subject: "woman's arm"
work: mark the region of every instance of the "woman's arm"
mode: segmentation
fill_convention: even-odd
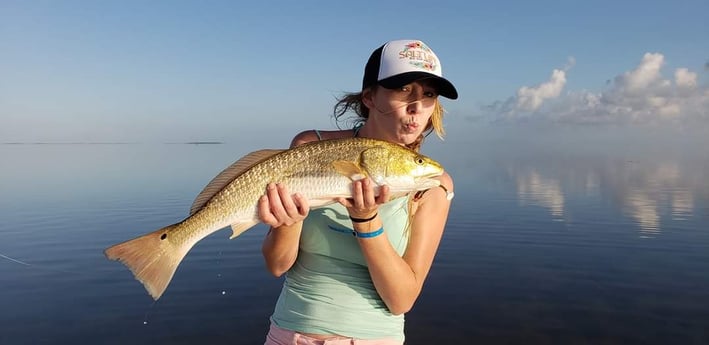
[[[279,184],[269,184],[265,193],[259,200],[258,207],[259,217],[261,221],[270,227],[262,246],[262,253],[267,268],[274,276],[279,277],[291,268],[297,257],[303,220],[307,216],[309,209],[308,200],[299,194],[291,195],[286,186]],[[318,139],[312,131],[307,131],[299,134],[292,140],[291,148],[310,141]]]
[[[262,245],[262,251],[268,271],[278,278],[291,268],[297,257],[299,242],[303,221],[309,212],[308,200],[299,194],[291,195],[286,186],[279,184],[269,184],[266,194],[259,199],[258,209],[261,222],[271,226]]]
[[[392,314],[398,315],[407,312],[412,308],[422,289],[425,280],[430,269],[442,236],[448,215],[450,203],[443,188],[433,188],[425,193],[421,199],[417,202],[416,209],[411,222],[409,243],[403,257],[398,255],[385,236],[358,239],[363,254],[367,262],[370,274],[375,287]],[[362,232],[371,232],[381,227],[381,220],[377,217],[372,222],[362,223],[354,223],[355,230]],[[449,191],[453,192],[453,182],[450,176],[444,173],[440,178],[442,185]],[[366,185],[362,189],[363,199],[372,198],[366,194],[373,193],[372,187]]]

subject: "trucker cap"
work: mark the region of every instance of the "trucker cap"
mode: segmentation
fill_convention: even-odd
[[[389,89],[398,88],[417,80],[424,79],[432,79],[439,95],[452,99],[457,99],[458,94],[453,84],[442,76],[441,64],[434,52],[423,42],[419,40],[395,40],[386,43],[374,51],[367,62],[364,73],[362,89],[378,84]]]

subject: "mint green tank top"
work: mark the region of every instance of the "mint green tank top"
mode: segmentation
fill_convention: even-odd
[[[298,256],[295,263],[288,272],[271,320],[278,327],[303,333],[326,334],[335,334],[360,339],[376,339],[391,338],[404,343],[404,315],[392,315],[376,291],[357,240],[352,234],[353,228],[346,209],[341,204],[334,204],[327,207],[311,210],[303,225]],[[408,215],[407,197],[400,197],[380,206],[379,213],[384,229],[384,233],[398,254],[403,255],[409,239],[405,233]]]

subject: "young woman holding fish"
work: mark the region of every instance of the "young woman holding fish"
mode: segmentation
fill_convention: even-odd
[[[311,210],[307,198],[297,193],[291,195],[286,184],[269,184],[258,204],[259,219],[271,227],[264,241],[262,250],[268,270],[277,277],[287,273],[283,288],[272,316],[266,344],[322,344],[325,339],[328,343],[357,344],[402,344],[404,340],[404,314],[410,310],[420,294],[443,234],[453,192],[453,181],[446,172],[439,176],[440,186],[408,196],[393,195],[387,186],[378,186],[355,167],[349,174],[353,181],[353,198],[340,198],[338,204]],[[301,132],[292,141],[292,147],[319,140],[358,137],[386,140],[418,151],[426,135],[433,130],[442,137],[442,109],[437,96],[457,99],[457,91],[451,83],[442,77],[439,60],[426,44],[417,40],[398,40],[386,43],[374,51],[366,65],[361,92],[346,95],[334,106],[337,119],[351,111],[359,116],[359,124],[350,130]]]

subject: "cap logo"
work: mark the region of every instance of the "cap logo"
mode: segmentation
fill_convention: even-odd
[[[408,59],[408,63],[413,66],[430,71],[434,71],[437,67],[437,60],[431,49],[422,42],[418,41],[414,41],[404,45],[404,49],[399,52],[399,59]]]

